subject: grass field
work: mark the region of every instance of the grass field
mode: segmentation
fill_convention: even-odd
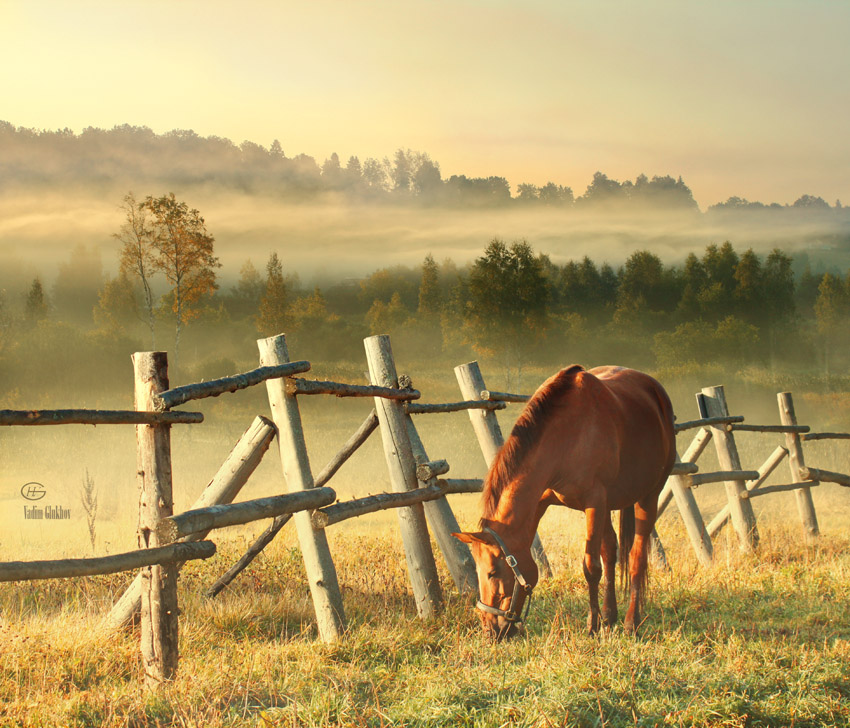
[[[445,612],[429,624],[416,618],[394,513],[386,512],[331,529],[329,535],[349,622],[349,634],[336,645],[319,644],[294,531],[290,526],[234,584],[214,601],[201,594],[266,524],[259,523],[214,535],[220,551],[213,560],[188,564],[181,577],[181,663],[178,678],[155,694],[142,687],[137,632],[105,633],[99,621],[133,575],[0,585],[0,725],[141,726],[415,726],[850,725],[850,498],[846,489],[825,485],[813,491],[823,536],[816,545],[803,544],[792,494],[778,494],[755,500],[762,540],[757,556],[741,556],[728,528],[715,540],[715,566],[707,571],[697,565],[674,507],[658,523],[672,569],[653,571],[646,621],[636,639],[617,629],[592,638],[585,634],[586,589],[580,566],[584,535],[582,514],[551,508],[540,527],[556,576],[538,586],[525,635],[499,646],[484,640],[470,600],[457,596],[438,557],[446,601]],[[135,548],[136,495],[132,428],[94,428],[22,428],[4,432],[0,450],[4,494],[26,480],[43,481],[74,516],[66,523],[23,523],[14,497],[0,502],[0,545],[4,560],[86,555],[90,552],[76,488],[85,469],[92,471],[101,496],[97,554]],[[237,398],[204,402],[208,425],[174,430],[176,509],[189,505],[263,402],[249,393],[237,407]],[[317,471],[369,410],[368,403],[306,400],[302,409],[313,466]],[[481,476],[484,466],[465,414],[416,420],[431,457],[448,457],[455,477]],[[386,473],[378,437],[373,437],[331,483],[343,497],[387,490]],[[817,428],[841,422],[845,398],[800,397],[796,406],[800,420]],[[805,447],[810,465],[850,473],[850,445],[813,442]],[[731,408],[752,422],[777,423],[775,400],[762,396],[741,406],[735,388],[726,388]],[[280,468],[273,449],[240,497],[266,495],[280,490]],[[738,439],[744,468],[756,468],[782,438],[741,433]],[[724,502],[723,485],[701,487],[696,495],[707,520]],[[437,375],[416,380],[430,402],[457,397]],[[452,500],[462,527],[472,527],[477,519],[477,497],[459,495]],[[681,420],[693,415],[692,386],[673,393]],[[716,468],[711,446],[700,461],[703,471]],[[773,482],[789,482],[784,463]],[[353,373],[332,373],[353,382]]]
[[[828,533],[817,546],[804,547],[784,529],[763,529],[760,555],[744,558],[720,539],[717,566],[709,571],[698,568],[681,536],[667,538],[674,569],[653,572],[647,620],[638,638],[627,637],[618,629],[593,638],[585,635],[586,591],[578,564],[581,545],[577,530],[558,536],[544,532],[557,575],[538,588],[525,635],[505,645],[485,642],[469,601],[454,596],[446,581],[447,611],[430,624],[416,618],[397,537],[339,533],[332,540],[350,624],[348,637],[334,646],[317,643],[298,551],[288,534],[228,591],[212,602],[199,594],[239,552],[239,542],[225,542],[216,561],[188,566],[181,579],[181,664],[178,678],[155,695],[141,687],[137,636],[132,632],[106,635],[98,620],[128,576],[2,586],[0,597],[3,612],[0,699],[0,725],[352,726],[652,725],[805,726],[850,725],[850,541]]]

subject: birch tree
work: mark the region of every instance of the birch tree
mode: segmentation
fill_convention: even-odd
[[[122,245],[119,257],[120,273],[140,281],[142,292],[144,312],[146,316],[146,324],[150,333],[152,350],[156,350],[154,298],[151,286],[151,280],[157,269],[156,258],[156,251],[153,244],[152,231],[148,222],[148,209],[145,203],[138,203],[131,191],[124,198],[120,209],[124,212],[125,220],[118,233],[113,235]]]
[[[190,209],[185,202],[176,200],[173,192],[158,198],[148,196],[142,206],[149,213],[150,240],[154,253],[154,267],[163,273],[170,286],[170,307],[174,315],[175,325],[175,342],[174,361],[175,369],[178,358],[181,332],[184,325],[199,314],[198,302],[217,288],[215,269],[222,265],[214,254],[214,237],[207,231],[204,219],[197,209]]]

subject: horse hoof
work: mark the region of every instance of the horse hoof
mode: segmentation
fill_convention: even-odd
[[[618,620],[618,614],[615,610],[613,613],[608,613],[607,615],[603,615],[603,625],[608,627],[612,627],[616,625]]]

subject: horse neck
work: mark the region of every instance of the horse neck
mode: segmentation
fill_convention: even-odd
[[[483,519],[489,523],[498,525],[497,532],[517,549],[530,549],[536,532],[538,521],[538,507],[543,488],[536,483],[535,479],[527,477],[514,478],[503,490],[493,514]]]

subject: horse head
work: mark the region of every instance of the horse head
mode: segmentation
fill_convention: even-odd
[[[485,632],[491,639],[498,640],[516,635],[523,620],[523,606],[528,607],[532,591],[538,580],[538,569],[529,549],[519,550],[516,554],[511,551],[500,536],[492,528],[485,526],[481,532],[452,534],[458,539],[470,545],[472,555],[476,565],[479,587],[479,600],[477,605]]]

